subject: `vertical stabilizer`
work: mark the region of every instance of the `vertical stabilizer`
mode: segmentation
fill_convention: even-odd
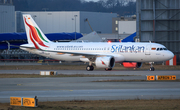
[[[23,17],[25,28],[28,41],[29,44],[34,44],[34,45],[36,49],[40,49],[40,47],[48,47],[48,45],[51,41],[47,38],[38,26],[32,18],[31,15],[27,14],[23,14]]]

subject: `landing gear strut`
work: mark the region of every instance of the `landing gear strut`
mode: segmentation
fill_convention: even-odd
[[[153,62],[149,63],[151,64],[150,69],[150,71],[154,71],[155,69],[153,66]]]
[[[89,57],[89,65],[87,65],[86,70],[89,71],[93,71],[94,69],[94,67],[92,66],[96,58],[95,57],[91,57],[90,59]]]

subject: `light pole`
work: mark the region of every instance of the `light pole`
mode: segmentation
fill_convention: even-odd
[[[75,41],[76,39],[76,19],[77,15],[74,15],[75,19]]]

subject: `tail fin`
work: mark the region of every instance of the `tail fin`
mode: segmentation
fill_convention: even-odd
[[[34,45],[36,49],[40,49],[40,47],[48,47],[48,43],[52,42],[43,34],[43,33],[35,22],[32,18],[31,15],[27,14],[23,14],[23,18],[26,31],[26,33],[29,45],[30,44],[34,44]]]

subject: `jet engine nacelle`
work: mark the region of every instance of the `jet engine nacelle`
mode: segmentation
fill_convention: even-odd
[[[97,68],[113,68],[115,64],[115,60],[114,57],[110,56],[105,56],[107,57],[97,57],[95,61],[95,64]]]
[[[142,66],[142,62],[123,62],[123,66],[126,68],[140,68]]]

